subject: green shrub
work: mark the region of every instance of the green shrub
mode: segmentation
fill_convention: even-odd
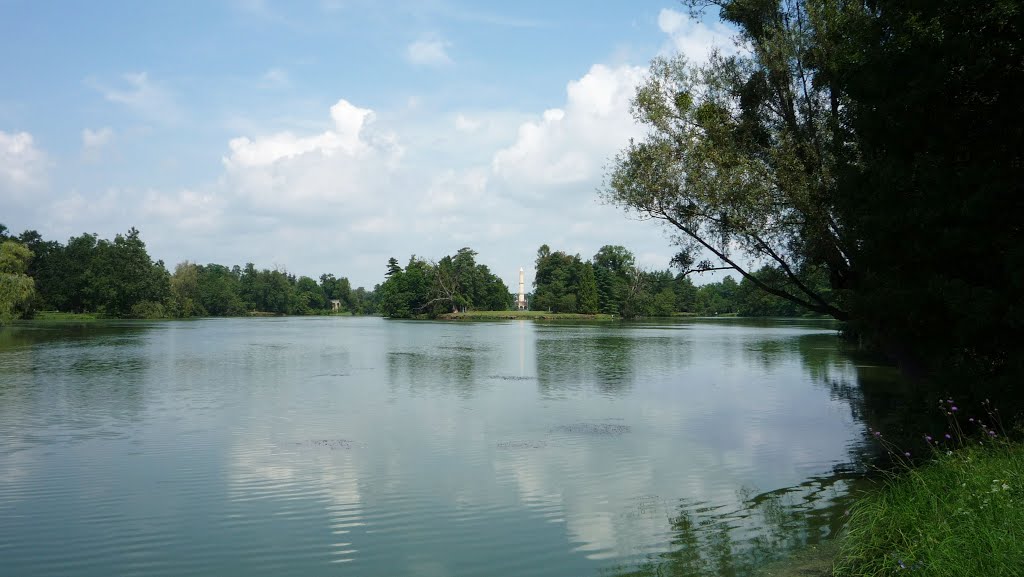
[[[167,311],[162,303],[151,301],[142,301],[131,306],[131,317],[141,319],[157,319],[168,318]]]

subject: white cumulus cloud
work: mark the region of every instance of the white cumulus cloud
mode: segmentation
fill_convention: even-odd
[[[367,148],[368,144],[361,139],[363,128],[374,120],[374,114],[372,110],[357,107],[343,99],[330,108],[330,114],[334,124],[333,128],[322,133],[309,136],[297,136],[290,132],[283,132],[254,140],[247,137],[234,138],[229,142],[230,156],[224,158],[223,162],[229,168],[264,166],[280,161],[309,153],[316,153],[329,158],[337,154],[355,155]]]
[[[344,210],[347,217],[357,215],[382,201],[393,185],[391,180],[400,165],[403,150],[394,134],[370,130],[376,116],[372,110],[358,107],[343,98],[330,108],[331,127],[319,133],[306,135],[284,132],[264,136],[234,138],[229,143],[230,154],[222,159],[226,170],[223,180],[225,193],[243,202],[245,210],[272,215],[299,214],[309,217],[324,217],[331,209]]]
[[[494,155],[492,167],[495,174],[507,180],[527,185],[561,185],[594,181],[600,178],[604,166],[612,155],[626,144],[630,138],[640,135],[640,130],[630,114],[630,102],[645,73],[643,68],[631,66],[610,67],[598,64],[594,66],[581,78],[567,84],[567,99],[564,107],[546,110],[539,119],[523,123],[519,128],[515,142]]]
[[[715,48],[726,54],[735,53],[738,49],[734,42],[735,30],[717,20],[709,24],[693,18],[687,14],[670,9],[662,9],[658,18],[658,23],[660,30],[670,37],[670,51],[682,53],[691,62],[705,62]]]

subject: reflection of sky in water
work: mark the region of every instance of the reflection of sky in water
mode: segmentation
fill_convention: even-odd
[[[156,324],[133,332],[73,341],[46,341],[0,348],[0,374],[14,385],[0,386],[0,434],[11,440],[0,453],[0,514],[29,514],[44,508],[28,486],[43,487],[50,514],[0,527],[0,541],[15,546],[55,530],[46,523],[64,507],[71,535],[86,534],[100,519],[129,528],[144,522],[131,495],[160,494],[163,498],[140,508],[166,524],[144,531],[135,546],[150,556],[146,573],[206,572],[244,554],[238,572],[267,575],[283,567],[306,574],[326,574],[338,562],[357,574],[473,575],[478,574],[593,574],[601,568],[624,567],[678,549],[690,516],[750,549],[800,542],[802,533],[828,533],[830,507],[847,492],[847,481],[832,474],[851,460],[861,431],[852,406],[835,391],[856,381],[855,368],[839,351],[826,325],[793,323],[752,328],[738,322],[655,324],[426,323],[355,319],[268,319]],[[108,562],[96,571],[123,572],[137,566],[111,546]],[[91,504],[71,485],[83,475],[107,497]],[[58,567],[21,552],[14,560],[40,575]],[[71,546],[61,558],[85,554]]]

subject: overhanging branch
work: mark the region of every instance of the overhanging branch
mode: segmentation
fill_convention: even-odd
[[[743,278],[747,279],[760,289],[766,292],[794,303],[810,311],[828,315],[839,320],[848,320],[850,314],[827,303],[822,304],[809,301],[783,290],[770,286],[733,261],[724,253],[703,239],[687,226],[663,210],[652,211],[653,217],[667,221],[708,250],[729,266],[721,267],[721,270],[736,270]]]

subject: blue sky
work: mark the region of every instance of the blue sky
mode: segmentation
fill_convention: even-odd
[[[323,0],[299,3],[268,0],[145,2],[49,2],[0,0],[0,222],[16,232],[30,228],[58,241],[88,231],[107,237],[138,226],[153,255],[172,267],[181,260],[282,267],[301,276],[332,272],[369,288],[381,281],[388,256],[438,258],[468,245],[513,287],[519,266],[531,267],[539,244],[589,257],[603,244],[625,244],[648,267],[665,268],[673,251],[662,229],[599,203],[596,193],[608,159],[641,131],[629,116],[629,101],[652,56],[680,51],[701,60],[712,46],[729,47],[729,31],[711,15],[694,22],[674,2],[639,0],[613,3]]]

